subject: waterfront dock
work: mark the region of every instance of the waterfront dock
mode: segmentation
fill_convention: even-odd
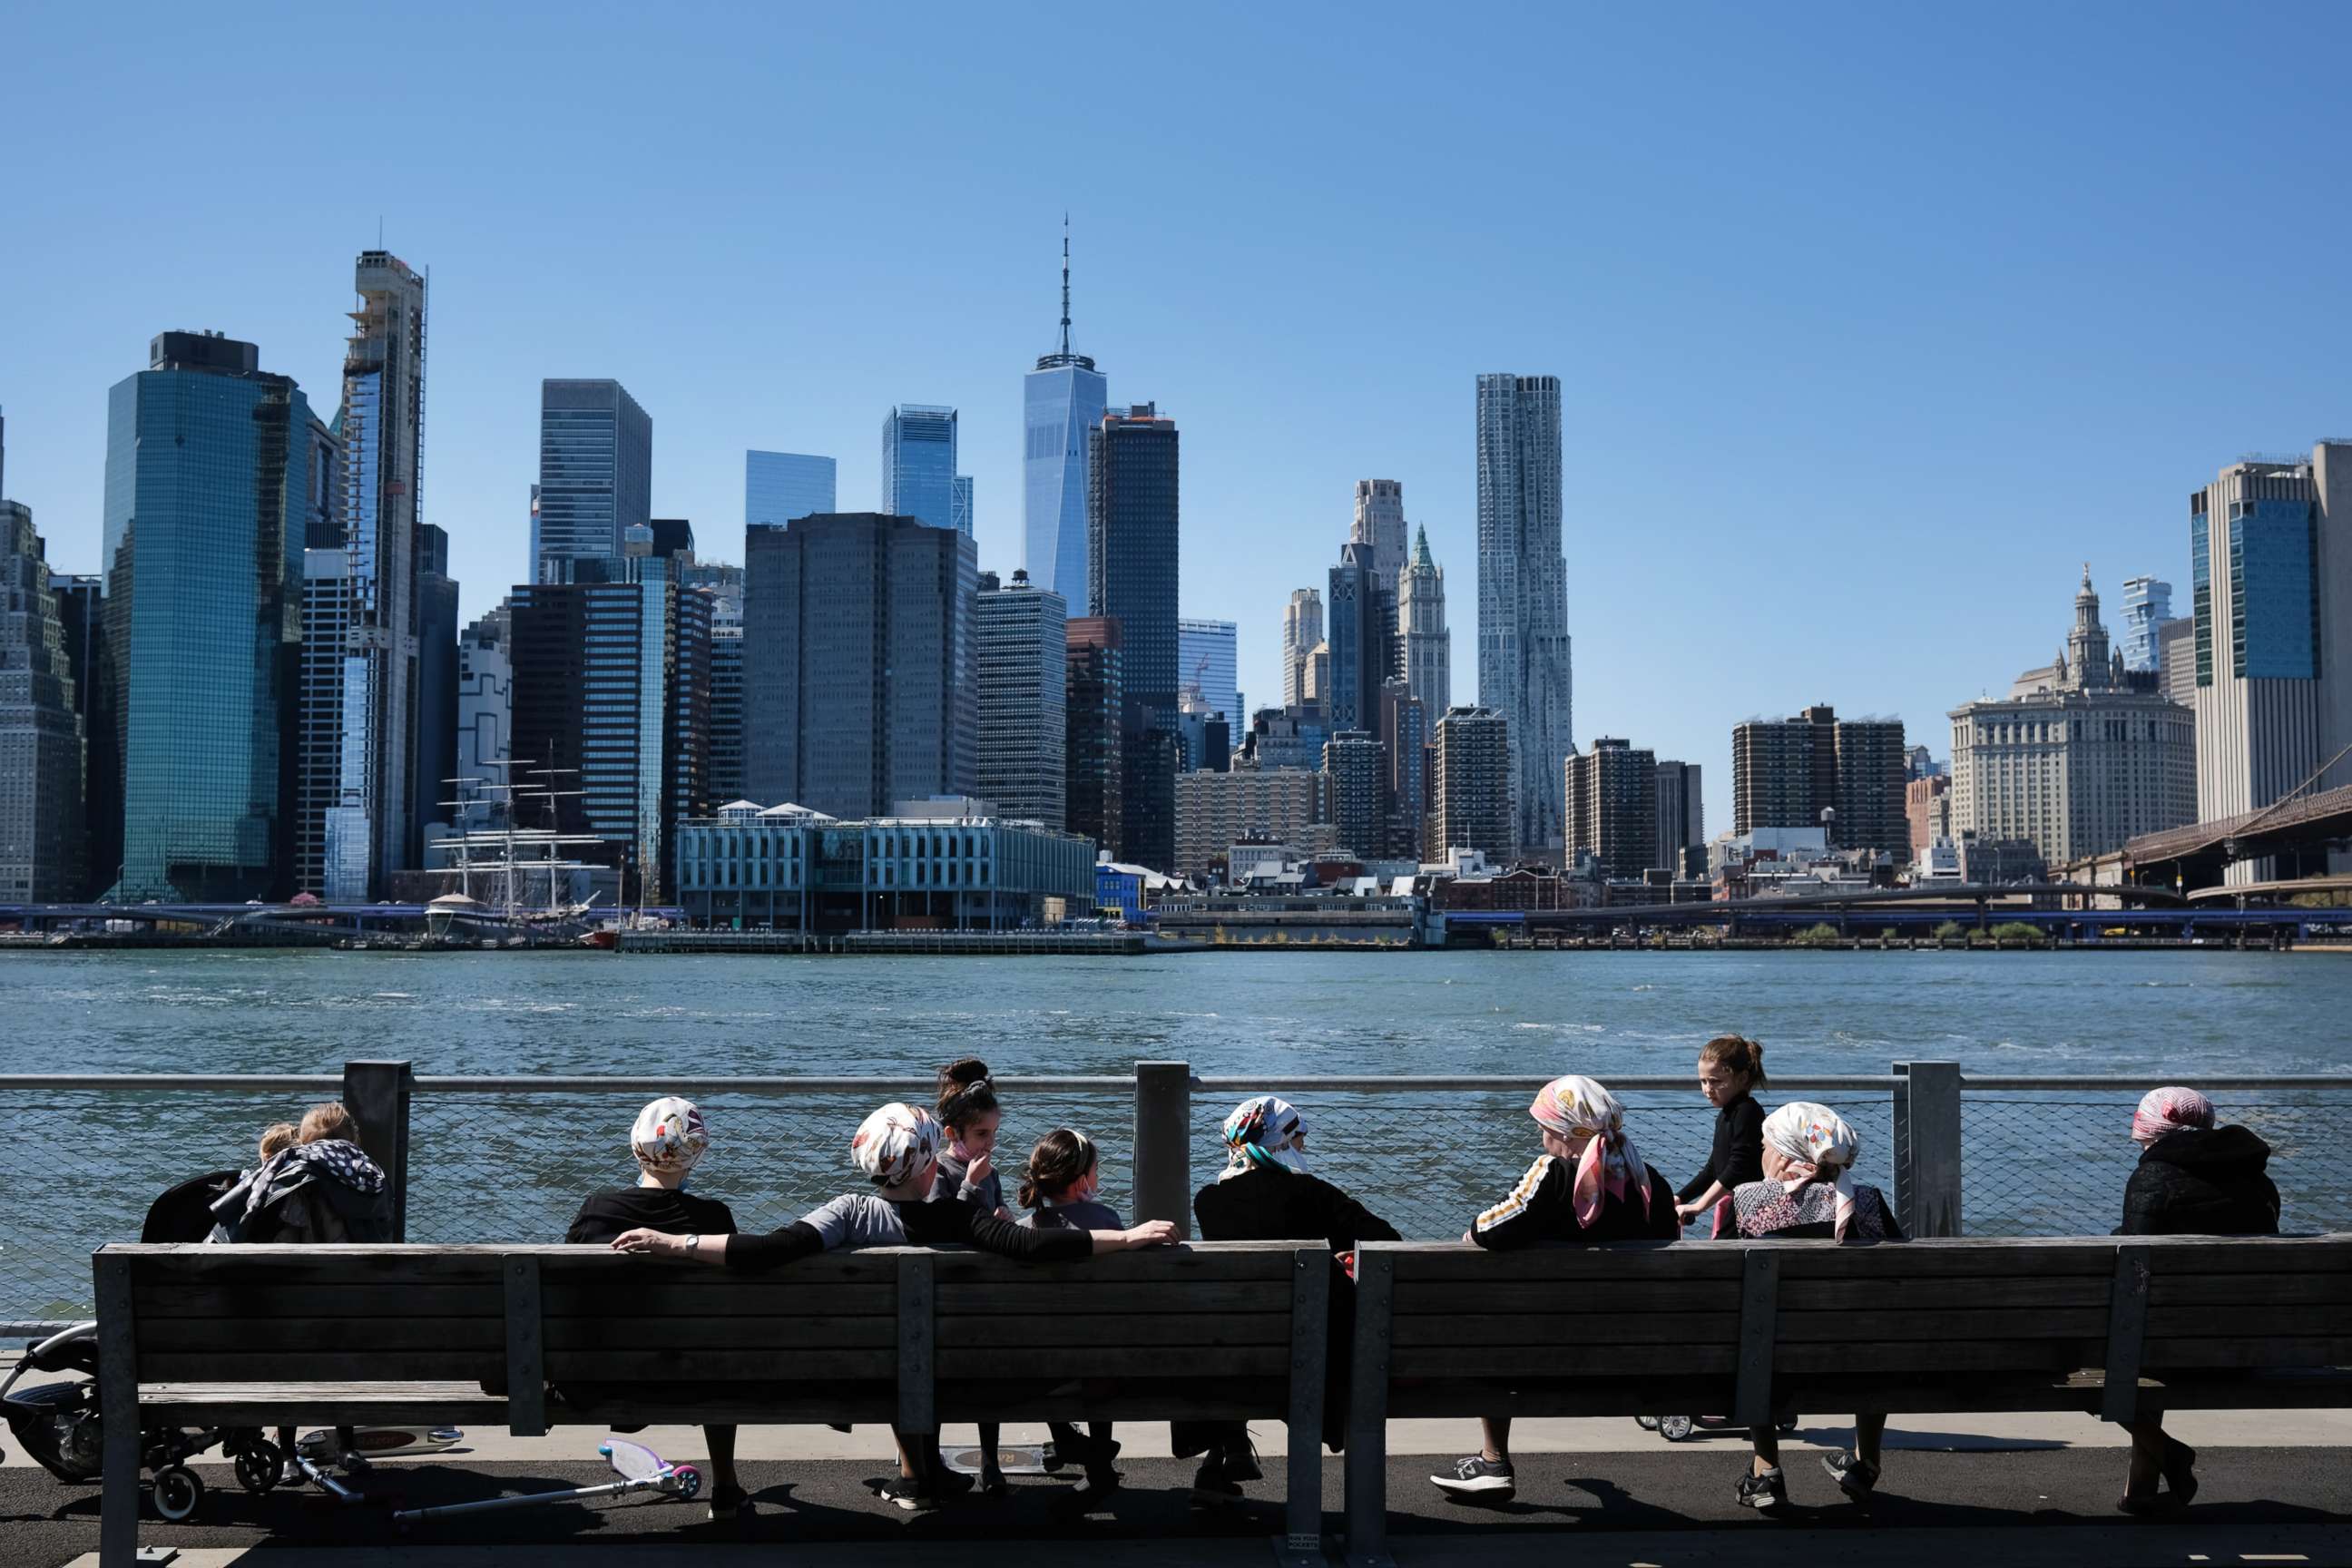
[[[874,931],[833,934],[790,931],[747,931],[676,929],[618,931],[616,948],[623,953],[791,953],[794,954],[1060,955],[1123,956],[1146,952],[1148,941],[1140,931]]]

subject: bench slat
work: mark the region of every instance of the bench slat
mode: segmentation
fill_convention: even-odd
[[[1879,1372],[1924,1375],[1958,1372],[2044,1369],[2064,1371],[2097,1366],[2104,1357],[2104,1340],[2042,1340],[1948,1341],[1890,1342],[1860,1342],[1780,1344],[1775,1352],[1775,1371],[1797,1374],[1857,1372]],[[1965,1391],[1955,1390],[1956,1397],[1965,1397]]]
[[[1568,1347],[1596,1350],[1628,1344],[1738,1343],[1740,1316],[1737,1309],[1714,1312],[1569,1312],[1401,1316],[1395,1320],[1391,1338],[1398,1347],[1444,1346],[1469,1341],[1484,1345],[1526,1346],[1554,1353]]]
[[[1467,1280],[1439,1281],[1412,1279],[1399,1281],[1394,1288],[1396,1318],[1434,1317],[1486,1312],[1569,1310],[1579,1303],[1579,1294],[1555,1281]],[[1634,1279],[1615,1280],[1606,1284],[1607,1301],[1613,1311],[1738,1311],[1741,1297],[1740,1281],[1735,1274],[1719,1279],[1670,1283],[1651,1283]]]
[[[507,1331],[502,1318],[285,1318],[264,1315],[240,1318],[139,1320],[141,1351],[150,1353],[252,1351],[260,1345],[290,1352],[429,1351],[433,1350],[504,1352]]]
[[[1766,1243],[1782,1254],[1783,1281],[1827,1279],[1836,1281],[1899,1278],[1922,1279],[2095,1278],[2104,1287],[2112,1275],[2115,1247],[2113,1242],[2071,1239],[2039,1242],[2029,1239],[2016,1243],[2031,1251],[2005,1257],[1992,1253],[1988,1244],[1949,1243],[1931,1246],[1894,1242],[1842,1245],[1832,1241]]]
[[[2105,1307],[2095,1308],[2028,1310],[1894,1310],[1854,1311],[1781,1311],[1776,1332],[1781,1343],[1835,1342],[1853,1340],[1906,1342],[1948,1339],[1978,1340],[2103,1339],[2108,1330],[2108,1312]]]
[[[2352,1337],[2329,1336],[2304,1338],[2148,1339],[2143,1345],[2142,1363],[2146,1367],[2168,1369],[2312,1366],[2339,1368],[2352,1367]]]
[[[1189,1288],[1197,1282],[1262,1283],[1270,1287],[1276,1300],[1287,1300],[1290,1284],[1289,1243],[1222,1244],[1211,1251],[1182,1246],[1103,1254],[1082,1261],[1028,1265],[982,1252],[940,1249],[932,1256],[936,1287],[990,1283],[1075,1281],[1180,1284]]]
[[[1466,1244],[1406,1246],[1395,1253],[1397,1287],[1412,1282],[1456,1282],[1556,1281],[1580,1283],[1628,1279],[1642,1282],[1729,1279],[1735,1289],[1742,1272],[1738,1247],[1655,1242],[1572,1247],[1538,1247],[1495,1253]]]
[[[2286,1302],[2218,1306],[2214,1305],[2149,1307],[2146,1332],[2152,1338],[2255,1338],[2327,1336],[2352,1327],[2352,1305]],[[148,1330],[142,1322],[142,1337]]]
[[[1172,1292],[1165,1283],[1089,1282],[1086,1287],[1085,1308],[1089,1314],[1146,1313],[1158,1315],[1262,1310],[1286,1299],[1286,1293],[1256,1282],[1185,1283],[1181,1292]],[[938,1310],[943,1318],[995,1315],[1037,1318],[1068,1311],[1073,1300],[1068,1284],[1014,1281],[974,1283],[942,1282],[938,1288]]]
[[[1978,1309],[2106,1308],[2110,1285],[2104,1276],[2047,1278],[1989,1277],[1917,1279],[1882,1278],[1845,1280],[1817,1279],[1783,1281],[1779,1298],[1783,1310],[1816,1310],[1894,1311],[1943,1309],[1960,1303]]]
[[[937,1342],[942,1349],[1020,1348],[1050,1344],[1095,1347],[1133,1346],[1140,1359],[1164,1350],[1188,1352],[1194,1347],[1288,1344],[1291,1335],[1291,1317],[1286,1311],[1223,1314],[1118,1315],[1098,1320],[1075,1315],[1040,1321],[1001,1316],[952,1317],[941,1312],[937,1323]]]
[[[1050,1345],[1028,1349],[940,1350],[937,1355],[942,1379],[1061,1379],[1147,1374],[1161,1366],[1133,1349]],[[1267,1378],[1278,1392],[1287,1373],[1288,1347],[1286,1338],[1283,1344],[1183,1348],[1180,1363],[1185,1376],[1194,1378]],[[1040,1325],[1040,1333],[1051,1338],[1051,1325]]]
[[[2333,1303],[2352,1305],[2352,1274],[2279,1274],[2231,1271],[2215,1276],[2157,1274],[2150,1281],[2150,1305],[2152,1309],[2203,1305],[2237,1306],[2242,1304],[2302,1303]]]
[[[243,1284],[138,1284],[132,1293],[139,1322],[173,1319],[274,1318],[290,1308],[305,1318],[334,1319],[404,1318],[498,1318],[502,1312],[502,1289],[494,1279],[477,1284],[419,1284],[391,1281],[367,1284],[313,1283],[301,1288],[298,1299],[290,1302],[282,1288],[258,1280]]]
[[[266,1381],[310,1383],[358,1382],[469,1382],[504,1376],[505,1358],[502,1343],[499,1349],[477,1350],[330,1352],[274,1349],[236,1352],[182,1352],[166,1354],[140,1354],[136,1362],[141,1384],[257,1383]]]
[[[672,1276],[587,1284],[542,1279],[542,1303],[549,1318],[598,1318],[622,1308],[635,1313],[709,1316],[887,1316],[895,1308],[896,1287],[893,1283],[805,1283],[791,1279],[789,1269],[758,1277],[739,1275],[699,1265],[697,1277]]]
[[[894,1342],[880,1348],[796,1348],[783,1344],[764,1349],[736,1347],[708,1349],[644,1345],[632,1348],[549,1350],[545,1356],[547,1378],[553,1383],[614,1384],[671,1380],[725,1384],[750,1381],[789,1383],[818,1377],[844,1381],[877,1380],[887,1385],[895,1379],[898,1363]],[[659,1387],[648,1386],[645,1396],[658,1403]]]
[[[661,1348],[711,1352],[738,1349],[756,1351],[795,1351],[888,1347],[897,1343],[894,1319],[887,1313],[866,1316],[716,1317],[651,1316],[548,1318],[545,1321],[546,1342],[551,1352]]]
[[[1584,1363],[1580,1347],[1567,1343],[1550,1345],[1549,1357],[1538,1358],[1534,1352],[1544,1347],[1477,1345],[1394,1347],[1390,1354],[1393,1376],[1402,1379],[1499,1378],[1553,1379],[1570,1375],[1562,1370],[1572,1364],[1604,1375],[1617,1373],[1734,1373],[1738,1364],[1737,1342],[1694,1345],[1628,1345],[1609,1347],[1601,1362]]]

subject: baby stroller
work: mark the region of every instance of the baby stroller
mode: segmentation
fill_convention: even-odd
[[[102,1469],[97,1323],[76,1323],[43,1340],[28,1343],[22,1360],[0,1389],[0,1409],[25,1451],[59,1480],[78,1484],[100,1479]],[[142,1428],[142,1467],[152,1472],[155,1510],[164,1520],[177,1521],[189,1518],[202,1502],[205,1486],[186,1460],[216,1446],[234,1461],[238,1480],[249,1490],[261,1491],[275,1484],[283,1455],[254,1429],[156,1426]],[[202,1241],[212,1221],[205,1205],[237,1181],[239,1172],[216,1172],[179,1184],[152,1205],[140,1237],[146,1242]],[[16,1390],[26,1373],[80,1373],[77,1379]]]
[[[1688,1438],[1696,1432],[1733,1432],[1744,1435],[1749,1429],[1726,1415],[1636,1415],[1637,1425],[1645,1430],[1655,1431],[1669,1442],[1680,1442]],[[1798,1424],[1796,1417],[1787,1417],[1776,1423],[1778,1432],[1783,1436],[1795,1433]]]

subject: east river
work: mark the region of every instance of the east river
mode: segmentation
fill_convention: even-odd
[[[945,1058],[976,1052],[1004,1075],[1126,1075],[1138,1059],[1189,1060],[1196,1073],[1292,1094],[1307,1118],[1314,1163],[1416,1236],[1454,1236],[1536,1153],[1527,1087],[1560,1072],[1674,1076],[1676,1087],[1628,1093],[1629,1122],[1645,1156],[1678,1184],[1704,1161],[1713,1114],[1687,1081],[1700,1043],[1727,1030],[1762,1039],[1774,1075],[1885,1075],[1895,1061],[1952,1060],[1975,1076],[2113,1076],[2116,1086],[2052,1094],[1971,1089],[1962,1116],[1969,1232],[2102,1235],[2113,1226],[2136,1150],[2126,1138],[2131,1104],[2148,1083],[2263,1075],[2352,1075],[2352,955],[2249,952],[1230,952],[1125,958],[827,957],[289,952],[0,952],[0,1073],[335,1074],[348,1058],[407,1058],[423,1075],[619,1075],[680,1084],[737,1075],[891,1075],[915,1092]],[[0,1321],[84,1310],[91,1245],[135,1233],[148,1200],[174,1181],[251,1162],[254,1135],[316,1094],[144,1086],[126,1089],[0,1088]],[[556,1240],[584,1191],[630,1174],[625,1133],[645,1089],[453,1093],[425,1089],[412,1110],[410,1237],[435,1241]],[[764,1095],[702,1090],[715,1145],[696,1183],[764,1227],[857,1184],[845,1146],[873,1092]],[[2216,1090],[2223,1112],[2269,1139],[2292,1229],[2352,1225],[2352,1090]],[[1066,1121],[1098,1138],[1110,1201],[1127,1203],[1133,1093],[1120,1089],[1008,1091],[1003,1144],[1008,1169],[1040,1131]],[[1860,1177],[1893,1187],[1891,1100],[1884,1089],[1822,1093],[1863,1133]],[[1191,1159],[1195,1182],[1218,1168],[1217,1123],[1239,1092],[1233,1084],[1194,1095]],[[1509,1088],[1400,1095],[1377,1086],[1404,1073],[1507,1076]]]

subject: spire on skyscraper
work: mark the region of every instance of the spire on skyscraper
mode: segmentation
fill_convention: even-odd
[[[1070,310],[1069,217],[1066,210],[1063,239],[1060,335],[1058,351],[1038,358],[1035,368],[1040,371],[1072,366],[1091,371],[1096,367],[1090,357],[1072,353],[1070,342],[1071,314]]]

